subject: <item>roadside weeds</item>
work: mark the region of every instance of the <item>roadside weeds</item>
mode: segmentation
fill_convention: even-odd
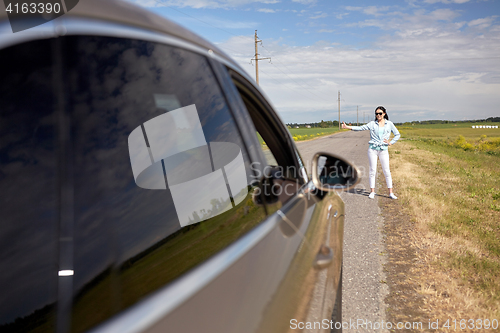
[[[493,162],[485,159],[470,160],[433,151],[429,147],[407,142],[399,142],[396,150],[391,151],[391,168],[398,200],[392,200],[384,197],[379,199],[385,222],[386,246],[389,258],[386,267],[390,292],[386,299],[388,306],[388,319],[393,322],[423,322],[423,328],[418,330],[408,329],[401,332],[441,332],[454,331],[453,320],[457,321],[474,319],[472,327],[456,328],[462,332],[477,332],[479,323],[487,319],[500,321],[500,258],[497,250],[500,246],[500,215],[495,209],[499,175]],[[439,330],[430,329],[428,323],[439,320]],[[478,184],[485,175],[484,181],[489,181],[488,186]],[[381,174],[379,185],[385,188],[385,182]],[[450,328],[442,327],[449,320]],[[479,164],[482,170],[474,168]]]

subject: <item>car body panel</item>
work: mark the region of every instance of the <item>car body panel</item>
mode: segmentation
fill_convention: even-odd
[[[254,171],[264,172],[266,159],[258,144],[250,113],[255,111],[247,110],[234,81],[238,79],[259,102],[258,112],[269,121],[288,156],[288,163],[300,171],[292,184],[296,189],[293,195],[281,199],[278,203],[264,205],[269,217],[228,246],[192,269],[91,329],[94,332],[292,332],[290,321],[320,321],[330,319],[341,274],[344,209],[343,203],[338,194],[318,192],[303,171],[303,164],[291,137],[261,89],[251,83],[251,78],[230,58],[214,46],[187,30],[158,16],[123,1],[84,0],[62,17],[40,27],[8,36],[0,42],[0,49],[36,40],[78,35],[105,36],[150,41],[197,53],[208,59],[239,130],[251,160],[261,164]],[[57,327],[43,327],[43,331],[71,332],[71,318],[72,280],[59,278]],[[318,253],[325,246],[333,250],[332,263],[326,267],[317,268]],[[71,260],[73,248],[59,243],[59,261]],[[8,22],[0,7],[0,29],[6,29]],[[59,229],[60,237],[71,239],[71,230]],[[71,190],[65,200],[64,207],[72,205]],[[58,66],[63,59],[57,58],[57,51],[54,61]],[[311,332],[330,331],[322,327]],[[60,214],[72,215],[71,211]],[[59,270],[54,266],[54,275]],[[69,151],[69,146],[61,151]]]

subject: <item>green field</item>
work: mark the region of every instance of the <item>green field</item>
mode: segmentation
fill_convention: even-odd
[[[475,124],[469,123],[461,123],[459,124],[445,124],[425,125],[403,126],[398,127],[403,139],[424,142],[430,145],[437,145],[459,148],[466,151],[481,152],[500,156],[500,128],[472,128],[473,125],[499,125],[499,123],[479,123]]]
[[[288,129],[292,135],[294,141],[300,141],[309,140],[323,136],[343,131],[349,131],[347,130],[340,130],[336,127],[331,127],[323,128],[317,127],[315,128],[290,128]]]
[[[330,128],[321,128],[316,128],[288,128],[288,129],[292,136],[295,141],[301,141],[308,140],[323,136],[330,135],[339,132],[338,127]],[[261,145],[264,145],[264,142],[261,136],[258,133],[258,138]],[[341,131],[348,131],[346,130],[340,130]]]
[[[440,139],[444,138],[449,139],[453,139],[462,134],[465,138],[478,138],[482,135],[485,135],[495,137],[500,137],[500,128],[472,128],[472,126],[481,125],[494,125],[499,126],[499,123],[460,123],[456,124],[445,124],[423,125],[403,125],[397,126],[398,130],[406,137],[412,137],[429,138]]]
[[[463,295],[469,295],[456,301],[474,305],[477,310],[468,309],[467,314],[474,310],[479,315],[500,315],[500,129],[471,129],[472,124],[440,124],[430,125],[398,126],[403,139],[390,150],[391,158],[391,169],[401,204],[418,225],[420,230],[427,230],[430,236],[424,245],[432,251],[436,259],[429,262],[440,274],[444,274],[458,280],[457,290],[464,287]]]
[[[319,128],[295,128],[289,129],[290,132],[295,141],[300,141],[312,139],[314,138],[332,134],[340,131],[337,127],[333,128],[321,128],[317,127]]]

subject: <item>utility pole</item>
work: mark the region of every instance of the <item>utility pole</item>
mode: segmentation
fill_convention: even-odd
[[[357,126],[359,126],[359,108],[357,105]]]
[[[338,92],[338,118],[339,126],[339,130],[341,129],[340,116],[340,89]]]
[[[259,85],[259,81],[258,66],[258,61],[261,60],[269,59],[270,60],[272,58],[259,58],[258,48],[258,44],[259,42],[261,43],[262,41],[258,39],[257,32],[257,30],[255,30],[255,55],[253,59],[250,60],[255,60],[256,76],[256,81],[257,85]]]

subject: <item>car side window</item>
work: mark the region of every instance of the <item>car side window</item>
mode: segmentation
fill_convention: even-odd
[[[267,164],[271,166],[277,166],[278,164],[274,155],[270,149],[267,144],[262,137],[258,131],[257,134],[262,151],[264,154]]]
[[[0,187],[0,275],[0,332],[55,332],[55,326],[58,280],[65,277],[58,277],[58,231],[59,227],[58,164],[56,117],[54,109],[55,100],[52,83],[53,78],[50,40],[41,40],[10,47],[0,51],[2,62],[0,69]]]
[[[75,278],[75,299],[72,324],[74,332],[85,331],[117,311],[129,306],[184,274],[236,240],[266,218],[265,210],[251,201],[255,179],[245,146],[207,59],[200,55],[179,48],[143,41],[114,38],[81,36],[64,38],[67,52],[73,139],[75,192],[75,271],[80,272]],[[118,305],[113,308],[107,298],[118,300]]]
[[[257,136],[261,145],[260,149],[265,157],[269,170],[280,178],[275,184],[280,186],[275,187],[280,199],[274,207],[270,210],[272,211],[277,209],[296,194],[304,183],[302,176],[300,157],[296,153],[292,143],[290,141],[288,133],[279,120],[274,115],[274,113],[267,104],[264,98],[259,95],[255,88],[244,79],[233,71],[229,70],[234,83],[245,107],[251,117],[257,131]]]

